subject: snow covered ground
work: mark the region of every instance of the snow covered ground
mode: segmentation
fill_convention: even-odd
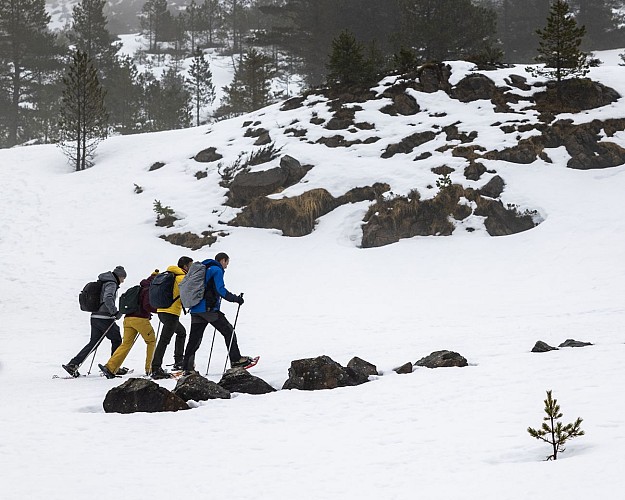
[[[315,166],[301,184],[285,190],[285,197],[322,185],[335,195],[376,179],[390,183],[396,194],[417,187],[427,196],[428,171],[437,159],[416,163],[402,154],[383,161],[378,157],[386,145],[416,130],[410,120],[379,123],[380,144],[332,150],[285,137],[278,128],[311,108],[282,113],[274,106],[246,117],[189,130],[110,138],[99,146],[95,168],[75,174],[54,145],[1,150],[0,242],[3,270],[0,274],[0,488],[3,498],[59,499],[87,497],[118,498],[404,499],[411,497],[442,499],[615,498],[625,486],[624,351],[625,347],[625,167],[581,172],[565,168],[566,153],[550,151],[555,164],[490,164],[507,182],[504,200],[538,210],[545,221],[531,231],[494,239],[482,231],[458,231],[449,237],[417,237],[378,249],[359,249],[360,223],[368,203],[343,206],[322,218],[311,236],[285,239],[278,231],[222,226],[236,211],[222,206],[225,194],[214,165],[203,180],[193,174],[207,167],[189,158],[205,147],[216,146],[228,164],[241,152],[250,152],[253,139],[242,137],[242,121],[259,119],[286,153]],[[280,389],[292,360],[325,354],[344,365],[355,355],[376,364],[382,375],[362,386],[315,392],[281,391],[265,396],[237,395],[233,399],[198,403],[193,410],[168,414],[105,415],[101,405],[107,391],[120,383],[97,375],[73,380],[51,379],[88,339],[89,316],[78,309],[77,292],[99,273],[123,264],[129,273],[123,291],[157,268],[163,269],[185,254],[201,260],[220,251],[231,254],[225,285],[235,293],[246,292],[237,327],[242,354],[262,355],[253,373]],[[586,435],[572,441],[556,462],[545,462],[549,447],[530,438],[525,428],[540,426],[547,389],[553,390],[568,424],[580,415]],[[489,102],[461,106],[440,93],[416,97],[423,108],[448,110],[450,122],[461,115],[485,145],[502,141]],[[168,230],[155,227],[152,203],[157,198],[183,216],[174,230],[200,232],[210,226],[230,233],[211,247],[192,252],[157,238]],[[440,349],[455,350],[469,359],[469,368],[419,369],[409,375],[396,375],[391,369]],[[615,58],[590,74],[625,95],[625,71]],[[536,354],[529,351],[538,339],[555,346],[569,338],[592,342],[594,346]],[[625,113],[623,98],[614,105],[575,117],[579,122]],[[209,378],[218,382],[225,357],[224,341],[217,337]],[[124,365],[141,372],[145,348],[139,339]],[[209,330],[196,359],[204,372],[210,346]],[[96,364],[107,361],[109,342],[97,352]],[[161,170],[147,172],[155,160],[167,163]],[[224,311],[233,320],[237,306],[225,304]],[[468,69],[456,62],[454,79]],[[368,104],[358,116],[376,111]],[[134,184],[144,187],[143,194],[134,194]],[[172,363],[172,344],[164,361]],[[171,390],[175,381],[159,381]],[[505,72],[489,74],[496,82]]]

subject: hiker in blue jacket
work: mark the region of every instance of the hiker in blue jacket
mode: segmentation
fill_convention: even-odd
[[[183,366],[185,374],[193,373],[193,358],[200,346],[206,326],[210,324],[221,333],[229,350],[230,365],[234,368],[247,366],[253,359],[248,356],[241,356],[233,326],[229,322],[225,316],[220,310],[221,299],[241,305],[244,303],[242,294],[236,295],[227,290],[224,283],[224,273],[229,263],[229,256],[223,252],[217,254],[214,259],[208,259],[202,262],[207,268],[205,279],[205,294],[201,301],[190,309],[191,319],[191,325],[188,342],[184,353]]]

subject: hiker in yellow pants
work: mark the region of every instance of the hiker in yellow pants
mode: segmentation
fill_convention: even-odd
[[[157,271],[148,278],[141,281],[137,299],[136,310],[126,313],[123,324],[124,329],[122,342],[105,365],[97,365],[107,378],[114,378],[116,374],[122,374],[120,368],[135,342],[138,335],[141,335],[146,344],[146,350],[145,371],[148,376],[151,369],[151,365],[156,343],[155,333],[150,322],[153,312],[157,311],[149,304],[149,287],[153,277],[159,272]],[[123,310],[122,302],[124,298],[120,298],[120,310]]]

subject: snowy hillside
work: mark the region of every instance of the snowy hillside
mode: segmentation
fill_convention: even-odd
[[[623,356],[625,352],[625,166],[594,170],[575,170],[565,167],[570,157],[564,148],[548,150],[552,164],[541,159],[527,165],[484,159],[485,165],[507,181],[501,201],[538,211],[543,221],[533,229],[509,236],[490,237],[478,216],[472,216],[472,233],[459,226],[450,237],[413,237],[379,248],[361,249],[362,220],[371,202],[346,203],[320,218],[310,236],[284,238],[279,230],[228,226],[241,209],[225,206],[227,189],[219,185],[219,171],[259,148],[245,133],[250,126],[267,130],[279,151],[313,167],[301,181],[270,198],[292,197],[314,188],[324,188],[334,196],[376,182],[386,182],[395,196],[417,188],[424,199],[436,195],[434,166],[456,167],[451,180],[479,190],[495,173],[486,173],[476,182],[461,176],[466,160],[444,149],[444,135],[408,153],[381,160],[385,148],[411,134],[457,123],[462,132],[478,131],[476,143],[489,150],[506,148],[520,139],[492,124],[522,119],[535,123],[535,110],[495,113],[491,101],[458,102],[443,92],[412,92],[421,109],[413,116],[388,116],[378,110],[389,102],[383,98],[361,103],[354,121],[375,123],[375,129],[349,132],[349,140],[378,136],[376,142],[332,149],[316,141],[333,133],[309,122],[313,117],[331,119],[327,101],[312,95],[303,107],[283,112],[280,104],[209,127],[107,139],[98,148],[94,168],[75,174],[54,145],[0,150],[3,180],[0,202],[0,252],[5,266],[0,276],[0,382],[4,399],[0,413],[0,491],[9,498],[55,499],[80,497],[153,498],[345,499],[466,498],[479,500],[612,497],[624,488],[622,443],[625,437]],[[325,391],[282,391],[262,396],[240,394],[230,400],[202,402],[189,411],[167,414],[104,414],[101,404],[108,390],[122,382],[92,375],[74,380],[51,379],[88,340],[89,317],[78,309],[77,292],[100,273],[122,264],[129,273],[122,291],[158,268],[163,269],[185,254],[201,261],[220,251],[231,254],[225,285],[234,293],[246,292],[236,329],[242,353],[262,356],[252,373],[280,390],[292,360],[326,354],[344,366],[354,355],[376,364],[381,375],[365,385]],[[561,405],[564,424],[581,417],[586,435],[572,441],[556,462],[544,462],[550,447],[529,437],[525,428],[541,425],[545,391],[551,389]],[[469,360],[468,368],[417,369],[410,375],[396,375],[392,369],[441,349],[455,350]],[[208,230],[228,233],[211,246],[194,251],[166,243],[159,235],[188,231],[198,234]],[[605,63],[589,75],[625,96],[625,68],[617,66],[617,52],[598,55]],[[610,105],[569,116],[576,123],[625,117],[625,97]],[[180,218],[172,229],[155,227],[154,199],[172,207]],[[568,338],[594,343],[589,347],[530,353],[537,339],[556,346]],[[218,334],[208,379],[219,381],[226,353]],[[145,352],[139,340],[124,364],[141,376]],[[224,156],[219,162],[199,163],[192,157],[211,146]],[[195,361],[203,373],[212,335],[208,329]],[[455,62],[450,82],[454,85],[472,70],[469,64]],[[499,86],[523,67],[486,73]],[[110,343],[104,341],[94,363],[106,362]],[[306,128],[305,141],[284,131],[289,127]],[[610,141],[625,147],[625,134],[618,131]],[[233,322],[237,307],[227,303],[223,310]],[[433,155],[417,162],[413,158],[426,150]],[[276,167],[279,157],[255,170]],[[158,381],[171,390],[175,380]],[[172,363],[171,344],[164,361]],[[188,331],[191,319],[181,318]],[[164,167],[148,171],[158,161]]]

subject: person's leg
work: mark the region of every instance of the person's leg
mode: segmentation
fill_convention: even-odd
[[[153,355],[151,366],[151,370],[154,371],[162,367],[164,354],[175,331],[176,326],[179,322],[179,319],[177,315],[166,313],[158,313],[158,317],[162,324],[162,331]]]
[[[101,328],[101,322],[107,320],[102,320],[91,318],[90,322],[91,326],[90,340],[81,350],[76,356],[69,361],[68,365],[77,367],[81,365],[103,335],[110,324],[110,320],[104,329]]]
[[[122,342],[121,334],[119,326],[114,322],[111,327],[107,332],[106,336],[111,342],[111,356],[115,352]],[[98,321],[104,321],[105,323],[109,320],[100,320]],[[107,328],[111,324],[107,323]]]
[[[175,338],[174,361],[174,368],[180,369],[183,363],[185,345],[186,335],[186,329],[179,320],[179,316],[175,329],[176,339]]]
[[[123,324],[124,330],[123,340],[120,346],[115,351],[105,365],[111,373],[115,374],[126,358],[132,347],[138,334],[138,330],[136,327],[135,320],[140,318],[126,317],[125,316]]]
[[[223,313],[219,310],[217,319],[210,323],[223,335],[227,349],[230,345],[229,356],[231,363],[239,361],[241,357],[235,332],[233,327],[229,322]]]
[[[203,333],[208,323],[206,320],[199,315],[192,315],[191,327],[188,341],[183,359],[183,370],[188,371],[193,370],[193,362],[196,351],[198,350],[201,344]]]
[[[151,369],[151,364],[155,348],[155,333],[153,328],[149,320],[145,318],[140,318],[142,319],[141,324],[137,323],[138,330],[146,344],[146,353],[145,370],[146,374],[149,374]]]

